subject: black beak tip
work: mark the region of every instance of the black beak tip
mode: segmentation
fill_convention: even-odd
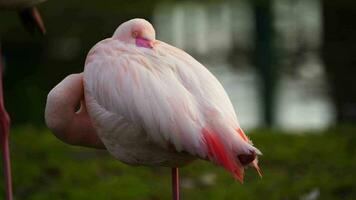
[[[27,30],[29,32],[33,35],[36,30],[39,31],[42,35],[46,34],[46,30],[42,19],[40,14],[37,8],[35,7],[29,7],[31,8],[26,8],[20,11],[19,12],[19,16],[24,26]]]

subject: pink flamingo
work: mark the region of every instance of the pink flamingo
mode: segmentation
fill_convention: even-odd
[[[133,19],[122,24],[118,27],[112,37],[99,42],[89,51],[85,64],[84,73],[71,75],[65,79],[50,92],[48,96],[46,110],[46,120],[47,124],[59,138],[69,143],[102,148],[103,146],[115,157],[119,160],[130,165],[165,166],[172,168],[172,178],[173,200],[179,199],[178,167],[183,166],[197,158],[205,159],[220,165],[230,172],[235,178],[242,182],[244,173],[244,167],[248,165],[254,167],[261,176],[257,161],[257,155],[262,153],[255,148],[239,126],[233,107],[224,89],[217,79],[201,64],[188,54],[181,50],[155,39],[155,31],[150,23],[142,19]],[[81,108],[76,112],[76,108],[81,101]]]
[[[3,172],[5,179],[5,200],[13,200],[12,187],[11,168],[10,164],[9,143],[9,134],[10,118],[5,108],[3,95],[2,74],[3,66],[2,68],[1,50],[0,46],[0,139],[2,155],[3,163]],[[21,19],[25,27],[32,33],[36,27],[43,35],[46,31],[41,16],[39,12],[35,6],[35,4],[45,1],[46,0],[0,0],[0,10],[18,10]]]

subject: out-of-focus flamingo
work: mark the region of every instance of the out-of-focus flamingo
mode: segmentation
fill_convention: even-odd
[[[0,0],[0,10],[14,10],[18,12],[21,19],[25,27],[31,32],[33,32],[35,28],[36,29],[37,29],[43,34],[46,32],[45,27],[40,14],[38,10],[35,5],[42,2],[47,1],[45,0]]]
[[[4,106],[3,90],[2,79],[2,71],[3,69],[2,64],[1,45],[0,48],[0,140],[2,153],[3,163],[3,168],[5,180],[5,200],[13,200],[12,190],[11,169],[10,163],[9,148],[9,134],[10,118]],[[37,28],[43,35],[45,32],[45,28],[43,22],[39,13],[35,5],[46,0],[0,0],[0,10],[6,9],[18,11],[21,19],[26,28],[32,32]]]
[[[122,162],[132,165],[165,166],[172,167],[173,199],[179,199],[178,176],[178,167],[182,166],[197,158],[209,160],[224,167],[238,180],[243,181],[244,167],[248,165],[253,166],[260,173],[257,163],[257,155],[261,153],[250,141],[239,126],[233,107],[225,91],[217,79],[201,64],[188,54],[181,50],[155,39],[155,31],[150,23],[142,19],[133,19],[119,26],[112,37],[97,43],[89,52],[85,63],[84,76],[80,74],[71,75],[54,88],[48,95],[46,111],[46,123],[62,139],[70,143],[101,147],[101,142],[95,142],[98,136],[109,152]],[[81,107],[76,113],[75,109],[82,100]],[[84,97],[82,90],[84,83]]]

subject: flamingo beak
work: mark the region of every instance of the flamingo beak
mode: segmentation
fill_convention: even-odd
[[[140,37],[136,37],[135,41],[136,45],[136,46],[141,47],[149,48],[152,49],[154,44],[154,41],[146,39],[147,38]]]
[[[46,30],[43,21],[39,12],[37,8],[35,7],[29,7],[31,8],[26,8],[20,11],[19,14],[21,20],[25,27],[30,33],[34,33],[35,29],[37,29],[40,33],[44,35],[46,32]]]

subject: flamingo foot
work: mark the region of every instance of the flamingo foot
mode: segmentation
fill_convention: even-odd
[[[177,167],[173,168],[172,168],[171,172],[172,178],[172,199],[174,200],[178,200],[180,199],[179,190],[179,171]]]

